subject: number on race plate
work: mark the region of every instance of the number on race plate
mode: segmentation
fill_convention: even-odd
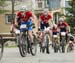
[[[23,23],[20,27],[20,29],[25,28],[26,28],[28,27],[24,24]]]
[[[61,35],[64,36],[66,35],[66,32],[61,32]]]
[[[59,37],[57,35],[53,35],[54,39],[55,38]]]

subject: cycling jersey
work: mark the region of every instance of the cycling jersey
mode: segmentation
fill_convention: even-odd
[[[48,20],[52,18],[51,15],[48,14],[46,17],[43,13],[40,17],[41,21],[44,23],[48,23]]]
[[[60,31],[65,31],[66,33],[67,29],[66,27],[69,25],[65,22],[61,24],[59,22],[58,25],[57,25],[59,29],[60,27]]]
[[[17,15],[18,18],[22,20],[21,21],[27,22],[30,18],[31,16],[32,18],[32,13],[29,11],[24,12],[26,13],[20,12],[18,12]]]

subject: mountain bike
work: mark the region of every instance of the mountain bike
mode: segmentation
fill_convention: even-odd
[[[50,35],[49,37],[49,32],[48,28],[44,28],[46,29],[43,31],[41,31],[43,36],[41,37],[43,37],[40,44],[40,52],[44,53],[46,49],[46,53],[50,54],[49,53],[49,41]]]
[[[33,56],[36,55],[37,49],[36,37],[34,33],[32,33],[33,37],[33,46],[31,46],[30,40],[28,32],[28,27],[33,26],[33,24],[29,25],[22,24],[24,25],[21,25],[20,29],[24,28],[25,29],[24,32],[20,32],[20,33],[17,38],[18,45],[21,56],[24,57],[28,54],[26,53],[31,53]]]

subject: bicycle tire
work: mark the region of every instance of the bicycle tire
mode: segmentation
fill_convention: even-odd
[[[19,35],[21,36],[18,36],[18,40],[19,50],[21,56],[24,57],[27,55],[27,40],[24,38],[27,38],[23,35]]]
[[[42,47],[42,53],[46,52],[45,51],[45,47]]]
[[[34,45],[33,49],[30,43],[30,51],[33,57],[34,56],[35,56],[37,52],[37,44],[36,37],[37,36],[33,35],[33,47]]]
[[[61,41],[62,53],[65,53],[65,44],[66,40],[64,39],[61,40]]]
[[[57,43],[55,43],[54,48],[54,53],[57,53],[58,52],[58,48]]]
[[[48,34],[44,35],[46,36],[46,53],[49,53],[49,35]]]
[[[74,51],[74,46],[68,46],[67,49],[67,53],[73,51]]]

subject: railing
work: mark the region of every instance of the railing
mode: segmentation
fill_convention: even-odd
[[[16,41],[17,39],[16,35],[12,35],[11,33],[0,33],[0,61],[2,58],[4,50],[4,46],[5,42],[10,41],[8,40],[12,41]]]
[[[2,36],[4,42],[8,41],[8,40],[12,41],[16,41],[16,35],[14,35],[10,33],[0,33],[0,36]]]

